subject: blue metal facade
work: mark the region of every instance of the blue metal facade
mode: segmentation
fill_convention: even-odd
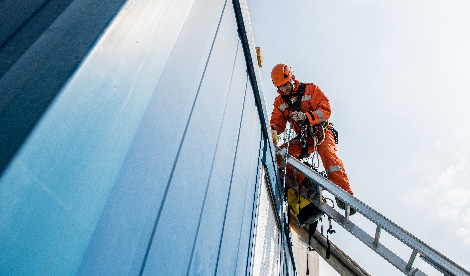
[[[2,23],[0,121],[2,152],[0,172],[0,275],[242,275],[250,273],[253,244],[253,230],[256,226],[257,196],[263,162],[268,170],[278,208],[280,195],[266,122],[267,118],[263,100],[258,87],[259,76],[254,69],[251,37],[246,35],[247,15],[238,1],[209,0],[111,1],[21,1],[30,8],[26,13],[12,1],[4,0],[0,5],[6,24]],[[284,241],[283,268],[285,274],[293,272],[292,261]]]

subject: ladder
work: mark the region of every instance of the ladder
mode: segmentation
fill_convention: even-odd
[[[413,276],[421,276],[427,274],[412,266],[418,254],[421,258],[446,276],[470,276],[469,272],[454,262],[420,240],[390,220],[345,191],[297,159],[286,153],[286,149],[278,149],[277,154],[283,158],[287,157],[285,162],[294,168],[294,175],[296,175],[295,171],[298,171],[307,177],[316,184],[313,188],[317,189],[317,195],[313,198],[306,189],[300,189],[300,193],[325,214],[330,217],[354,236],[360,240],[375,252],[389,262],[406,275]],[[412,249],[411,255],[408,261],[404,260],[382,244],[380,242],[380,237],[382,230],[386,231],[405,245]],[[376,230],[374,238],[359,227],[349,220],[351,207],[361,214],[367,219],[376,225]],[[345,208],[344,215],[338,212],[326,203],[321,201],[323,189],[345,202]]]

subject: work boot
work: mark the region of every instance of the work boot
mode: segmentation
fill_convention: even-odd
[[[296,217],[299,225],[299,227],[306,226],[307,226],[316,221],[321,217],[322,213],[314,204],[310,203],[301,209],[299,213]]]
[[[341,200],[335,197],[335,202],[336,200],[337,205],[340,209],[345,210],[345,203]],[[350,215],[354,215],[356,212],[357,211],[350,206]]]

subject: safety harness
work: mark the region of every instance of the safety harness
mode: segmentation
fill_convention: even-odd
[[[281,95],[281,96],[284,101],[288,106],[290,108],[294,111],[292,112],[299,111],[300,111],[300,105],[302,98],[302,97],[305,92],[306,83],[300,83],[299,86],[297,93],[293,94],[292,95],[292,96],[296,96],[297,95],[296,101],[294,103],[292,100],[289,95]]]
[[[333,124],[328,121],[312,126],[298,122],[301,130],[295,139],[299,139],[301,144],[301,152],[298,158],[301,159],[309,156],[307,144],[307,138],[309,135],[315,140],[314,151],[318,157],[317,146],[323,142],[325,137],[325,129],[331,130],[336,144],[338,144],[338,133],[336,129],[334,129]],[[300,83],[297,93],[289,95],[280,95],[285,103],[292,111],[288,119],[291,124],[292,129],[292,112],[300,111],[300,105],[305,92],[306,84],[304,83]],[[332,229],[331,218],[328,216],[329,227],[327,231],[327,244],[326,259],[329,259],[331,250],[330,246],[329,235],[336,232]],[[287,204],[287,195],[285,181],[287,162],[285,163],[284,170],[283,188],[284,190],[284,204]],[[318,219],[314,223],[309,225],[309,246],[310,244],[310,240],[318,224]],[[309,251],[315,251],[310,245],[307,249],[307,268],[306,275],[309,275],[308,254]],[[286,161],[290,143],[290,129],[289,131],[289,136],[287,139],[287,147],[285,159]],[[300,185],[299,188],[298,197],[299,213],[300,211]],[[306,163],[318,172],[312,159],[312,164]],[[325,177],[327,177],[327,173],[325,172],[320,173]],[[313,117],[312,110],[307,112]],[[295,100],[289,96],[296,97]],[[323,235],[323,224],[321,227]],[[294,179],[296,175],[294,171]],[[287,210],[287,206],[283,206]],[[323,198],[322,200],[327,200]],[[319,220],[321,220],[320,216]]]
[[[291,99],[289,95],[281,95],[282,98],[287,105],[293,111],[290,113],[300,111],[300,105],[304,94],[306,85],[305,83],[299,83],[299,87],[296,94],[292,94],[292,96],[297,96],[296,100]],[[300,134],[298,136],[300,139],[302,149],[301,150],[301,156],[299,156],[299,158],[303,158],[307,156],[308,156],[307,143],[307,138],[308,126],[303,124],[299,123],[301,130]]]
[[[296,138],[300,141],[301,145],[301,152],[299,158],[300,159],[308,157],[307,137],[310,136],[315,139],[315,148],[323,142],[325,135],[325,129],[329,129],[332,131],[336,144],[338,144],[338,132],[334,129],[333,124],[327,121],[314,126],[305,125],[307,124],[298,123],[300,127],[301,131]],[[291,113],[300,111],[300,106],[303,96],[305,92],[306,84],[304,83],[299,83],[299,87],[296,93],[290,96],[297,96],[295,100],[288,95],[280,95],[285,103],[292,111]],[[313,117],[312,110],[307,112]],[[288,120],[291,120],[290,115]]]
[[[320,165],[320,157],[317,149],[319,145],[323,143],[326,134],[325,131],[330,130],[333,135],[336,144],[338,144],[338,131],[334,128],[332,123],[328,120],[315,125],[311,125],[300,122],[297,122],[300,128],[300,132],[294,139],[299,141],[301,145],[301,152],[297,159],[303,159],[309,156],[307,144],[307,140],[309,136],[314,140],[313,148],[313,153],[311,156],[311,162],[310,166],[317,172]],[[293,121],[291,113],[300,111],[300,106],[303,98],[308,96],[304,96],[306,88],[306,83],[299,83],[298,91],[294,91],[289,95],[280,95],[284,102],[283,112],[286,108],[291,111],[287,119],[290,124],[289,136],[287,139],[287,147],[285,159],[287,159],[287,154],[289,149],[292,126]],[[329,167],[326,172],[322,172],[326,178],[331,171]],[[285,180],[286,168],[284,165],[284,176],[283,185],[285,188]],[[312,111],[307,111],[312,117],[313,117]]]

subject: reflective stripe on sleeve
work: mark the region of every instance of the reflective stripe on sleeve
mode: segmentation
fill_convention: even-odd
[[[284,103],[278,107],[281,112],[282,110],[282,112],[286,110],[288,107],[289,106],[285,103]]]
[[[333,165],[335,166],[331,166],[326,170],[326,174],[328,175],[333,172],[338,171],[342,171],[342,168],[344,167]]]
[[[312,95],[304,95],[301,100],[302,101],[307,101],[311,100]]]
[[[319,116],[319,120],[320,122],[324,122],[324,114],[319,110],[315,110],[314,113]]]

